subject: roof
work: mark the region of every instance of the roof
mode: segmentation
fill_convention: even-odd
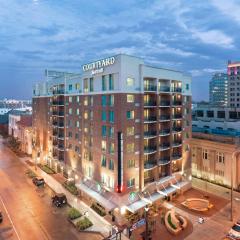
[[[18,125],[24,127],[31,127],[32,125],[32,115],[23,115],[22,117],[21,115],[21,120],[17,122]]]

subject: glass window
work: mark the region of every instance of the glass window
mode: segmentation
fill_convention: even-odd
[[[135,184],[135,178],[130,178],[127,182],[127,187],[130,188],[128,187],[133,187]]]
[[[88,92],[89,91],[88,86],[88,79],[84,79],[84,92]]]
[[[114,81],[113,74],[109,74],[109,90],[114,90]]]
[[[114,138],[114,127],[109,127],[109,137]]]
[[[90,105],[93,106],[93,96],[88,97],[90,98]]]
[[[109,95],[109,104],[110,106],[114,106],[114,95]]]
[[[78,140],[79,138],[79,134],[77,133],[75,133],[75,139]]]
[[[71,116],[72,112],[72,108],[69,108],[69,113]]]
[[[106,167],[106,162],[107,164],[106,157],[105,155],[101,155],[101,165],[102,167]]]
[[[88,118],[88,113],[87,109],[84,113],[84,119],[87,120]]]
[[[127,144],[127,153],[133,153],[134,151],[134,143],[129,143],[131,144]]]
[[[76,115],[79,115],[80,111],[78,107],[76,110]]]
[[[186,84],[186,90],[189,90],[189,84]]]
[[[127,127],[127,136],[131,136],[134,135],[134,127],[133,126],[131,127]]]
[[[78,90],[80,89],[80,84],[78,83],[75,84],[75,89]]]
[[[105,110],[103,110],[102,113],[102,121],[106,121],[107,119],[107,115]]]
[[[102,91],[106,91],[107,90],[106,77],[107,76],[102,76]]]
[[[127,111],[127,119],[134,119],[134,110],[130,110],[132,111]]]
[[[72,84],[70,84],[69,87],[69,91],[72,91]]]
[[[133,103],[134,101],[134,95],[132,95],[128,94],[127,97],[127,102],[129,103]]]
[[[72,103],[72,97],[70,95],[69,99],[69,103]]]
[[[110,170],[114,170],[114,162],[111,158],[109,162],[109,168]]]
[[[109,121],[113,123],[114,121],[114,111],[109,111]]]
[[[217,152],[217,158],[218,162],[224,164],[225,162],[225,157],[224,153],[220,152]]]
[[[104,124],[102,127],[102,135],[104,138],[107,134],[107,128]]]
[[[129,159],[127,163],[127,167],[130,168],[136,167],[135,166],[135,160],[133,159]]]
[[[127,85],[128,87],[129,85],[129,87],[134,85],[134,78],[132,78],[128,77],[126,81]]]
[[[110,143],[109,148],[109,152],[110,154],[114,154],[114,143]]]
[[[68,132],[68,137],[71,138],[72,138],[72,132]]]
[[[84,106],[87,106],[88,104],[88,99],[87,95],[84,99]]]
[[[90,78],[90,92],[93,92],[94,91],[93,78]]]
[[[107,99],[106,95],[103,95],[102,98],[102,106],[106,106],[107,104]]]
[[[77,101],[79,104],[80,100],[80,97],[78,95],[77,97]]]
[[[204,160],[208,160],[208,150],[207,149],[203,149],[202,154],[203,161]]]
[[[76,121],[76,127],[80,127],[80,125],[79,121]]]
[[[102,140],[101,145],[102,151],[104,151],[105,153],[106,149],[106,141],[104,140]]]

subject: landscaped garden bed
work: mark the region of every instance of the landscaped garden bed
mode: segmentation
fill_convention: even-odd
[[[81,217],[82,215],[77,209],[72,207],[68,212],[68,217],[70,220],[74,220]]]
[[[66,181],[63,183],[63,187],[65,188],[71,193],[76,196],[80,193],[79,192],[78,189],[73,182],[70,182]]]
[[[91,208],[101,216],[105,216],[106,214],[105,208],[104,210],[101,206],[100,206],[95,203],[94,202],[91,206]]]
[[[86,217],[85,217],[81,219],[76,223],[76,227],[79,231],[83,231],[92,226],[94,224]]]
[[[38,176],[31,170],[31,169],[27,169],[25,173],[29,178],[33,178]]]
[[[55,171],[52,169],[47,165],[44,165],[40,164],[38,165],[40,169],[44,171],[45,173],[50,174],[55,174]]]

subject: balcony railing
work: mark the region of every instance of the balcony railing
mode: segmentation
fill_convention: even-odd
[[[144,134],[144,138],[149,138],[157,136],[157,132],[155,131],[145,131]]]
[[[164,150],[166,150],[170,148],[170,143],[162,143],[164,144],[160,144],[159,149],[163,151]]]
[[[58,126],[58,122],[52,122],[52,125],[57,127]]]
[[[182,127],[173,127],[172,131],[173,130],[175,132],[181,132],[182,131]]]
[[[149,178],[144,178],[144,184],[148,184],[149,183],[154,182],[154,178],[152,177],[147,177]]]
[[[153,162],[145,162],[144,165],[144,169],[147,170],[151,169],[157,166],[157,164]]]
[[[58,138],[64,138],[64,135],[62,134],[58,134]]]
[[[172,145],[174,147],[176,147],[182,145],[182,142],[180,141],[174,141]]]
[[[170,87],[166,86],[161,86],[159,89],[160,92],[170,92]]]
[[[180,101],[173,101],[173,105],[177,106],[181,106],[182,104],[182,102]]]
[[[156,105],[156,101],[145,101],[144,103],[144,107],[155,107]]]
[[[169,163],[170,163],[170,157],[161,157],[158,162],[159,165],[165,165]]]
[[[162,135],[166,135],[170,134],[170,129],[163,129],[159,131],[159,135],[162,136]]]
[[[170,115],[161,115],[159,118],[160,121],[170,120]]]
[[[154,116],[150,116],[148,117],[144,117],[144,121],[147,122],[152,122],[157,120],[158,119]]]
[[[182,114],[174,114],[173,117],[175,119],[181,119],[182,118]]]
[[[150,154],[156,152],[156,148],[157,150],[156,146],[149,147],[145,146],[144,149],[144,154]]]
[[[173,87],[171,91],[174,92],[180,92],[178,93],[182,92],[182,88],[176,87],[174,87],[174,89]]]
[[[173,154],[172,156],[172,160],[177,160],[182,158],[182,155],[180,154]]]
[[[61,89],[57,90],[53,90],[53,94],[64,94],[65,93],[64,89]]]
[[[53,100],[52,105],[64,105],[64,101],[54,101]]]
[[[60,150],[64,150],[64,145],[60,144],[59,143],[58,147]]]
[[[58,134],[58,132],[57,131],[53,131],[53,136],[57,136]],[[55,128],[55,130],[56,130],[56,129]]]
[[[153,85],[145,85],[144,87],[144,91],[157,91],[157,86]]]
[[[170,106],[170,101],[160,101],[160,104],[158,105],[165,107]]]

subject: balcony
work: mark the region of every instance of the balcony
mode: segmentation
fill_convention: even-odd
[[[154,182],[154,178],[152,177],[147,177],[149,178],[144,178],[144,184],[146,184]]]
[[[170,134],[170,129],[163,129],[159,131],[159,136],[165,136]]]
[[[60,89],[58,90],[53,90],[53,94],[55,95],[56,93],[56,95],[60,94],[64,94],[65,92],[65,90],[64,89]]]
[[[168,93],[169,92],[170,94],[170,87],[166,86],[162,86],[159,88],[159,92],[167,92]]]
[[[170,90],[173,92],[181,93],[182,92],[182,88],[176,87],[174,87]]]
[[[53,146],[54,146],[58,145],[58,141],[54,141],[52,142]]]
[[[63,106],[64,105],[64,101],[54,101],[53,100],[52,105],[57,106],[62,105]]]
[[[173,127],[172,130],[174,132],[181,132],[182,131],[182,127]]]
[[[174,114],[173,117],[173,119],[182,119],[182,114]]]
[[[182,101],[173,101],[172,105],[173,104],[175,106],[181,106],[182,105]]]
[[[149,123],[156,122],[157,118],[154,116],[150,116],[148,117],[144,117],[144,123]]]
[[[144,91],[147,92],[153,92],[157,91],[157,86],[153,85],[145,85],[144,87]]]
[[[144,103],[144,107],[156,107],[156,101],[145,101]]]
[[[64,134],[58,134],[58,138],[60,139],[64,139]]]
[[[154,168],[158,165],[156,163],[152,162],[145,162],[144,164],[144,168],[145,170],[149,170]]]
[[[64,111],[53,111],[52,114],[54,116],[64,116]]]
[[[169,121],[170,119],[170,115],[161,115],[159,119],[160,122]]]
[[[58,125],[59,128],[63,128],[64,127],[64,123],[63,122],[59,122]]]
[[[146,155],[155,153],[157,148],[156,147],[156,146],[149,147],[145,146],[144,149],[144,154]]]
[[[164,151],[169,149],[170,147],[170,143],[162,143],[164,144],[160,144],[159,149],[160,151]]]
[[[60,144],[58,144],[58,148],[60,151],[64,151],[64,145]]]
[[[147,139],[157,137],[157,132],[155,131],[145,131],[144,134],[144,139]]]
[[[53,131],[53,136],[57,136],[58,135],[58,131]],[[56,129],[55,128],[55,130],[56,130]]]
[[[58,122],[54,122],[56,121],[52,122],[52,124],[54,127],[58,127]]]
[[[179,160],[183,157],[182,156],[181,154],[173,154],[172,157],[173,162],[174,161]]]
[[[170,101],[160,101],[160,102],[159,106],[162,107],[170,107]]]
[[[166,165],[170,163],[170,157],[161,157],[158,162],[159,165]]]
[[[182,142],[180,141],[174,141],[172,145],[174,147],[178,147],[182,145]]]

